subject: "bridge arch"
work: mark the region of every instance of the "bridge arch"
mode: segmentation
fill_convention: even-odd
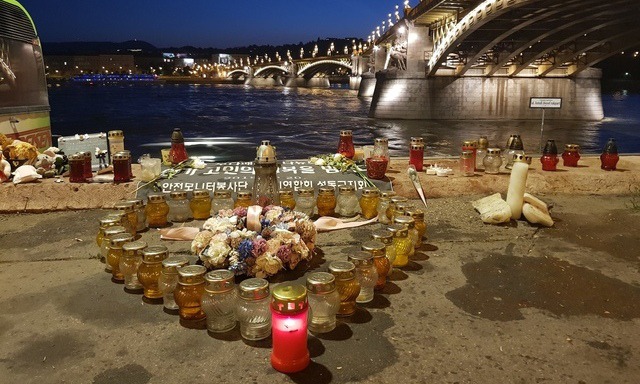
[[[436,39],[432,56],[428,60],[426,71],[428,76],[433,76],[441,67],[455,68],[454,74],[461,77],[473,68],[483,68],[481,74],[488,76],[499,75],[517,76],[522,73],[528,76],[570,76],[586,68],[587,62],[599,61],[635,44],[630,43],[628,37],[640,32],[640,23],[635,22],[640,15],[640,4],[635,0],[614,0],[606,2],[599,0],[567,0],[563,1],[543,0],[485,0],[471,10],[451,28]]]
[[[336,69],[340,68],[344,68],[350,71],[352,70],[352,66],[350,61],[344,60],[334,60],[328,59],[326,60],[321,60],[315,61],[303,66],[301,65],[299,71],[298,69],[297,75],[306,78],[304,79],[309,79],[320,73],[325,73],[327,74]]]
[[[227,77],[234,78],[238,78],[242,76],[248,77],[251,74],[247,71],[242,69],[237,69],[232,71],[227,74]]]
[[[275,65],[270,65],[258,69],[254,72],[254,76],[257,77],[263,77],[265,78],[270,76],[279,75],[283,75],[288,73],[288,69],[285,67],[283,67]]]

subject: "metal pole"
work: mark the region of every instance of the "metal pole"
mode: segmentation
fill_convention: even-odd
[[[541,126],[540,145],[540,153],[542,153],[543,149],[543,136],[544,124],[545,114],[545,110],[546,109],[542,108],[542,119]]]

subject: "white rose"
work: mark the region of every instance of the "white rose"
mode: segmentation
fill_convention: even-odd
[[[333,155],[333,159],[336,161],[340,161],[343,157],[343,155],[339,153],[337,153]]]
[[[322,159],[317,159],[313,164],[318,166],[322,166],[326,164],[324,160]]]

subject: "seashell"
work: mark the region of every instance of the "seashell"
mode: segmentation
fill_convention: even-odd
[[[550,227],[554,225],[554,222],[550,215],[537,207],[533,205],[525,202],[522,208],[522,212],[524,216],[530,223],[544,225],[542,226]]]

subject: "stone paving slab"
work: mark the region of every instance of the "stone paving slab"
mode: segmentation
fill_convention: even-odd
[[[121,285],[113,284],[93,254],[96,219],[104,213],[100,210],[0,215],[0,282],[0,308],[0,382],[50,383],[73,382],[114,383],[151,383],[208,381],[262,383],[309,383],[472,382],[635,383],[640,375],[640,338],[636,332],[640,323],[640,266],[637,225],[640,214],[628,207],[629,197],[606,197],[553,195],[548,197],[557,225],[553,228],[539,228],[522,221],[504,226],[483,225],[470,205],[471,196],[432,200],[427,211],[428,241],[406,269],[396,271],[383,292],[329,334],[308,336],[313,363],[302,373],[287,376],[276,372],[269,365],[270,341],[250,345],[242,341],[237,330],[216,338],[203,330],[183,328],[175,315],[164,313],[161,306],[144,303],[139,296],[125,293]],[[319,234],[317,245],[321,251],[308,270],[323,270],[331,260],[345,259],[380,223],[364,227]],[[303,270],[279,276],[275,281],[304,281]],[[163,242],[173,252],[187,252],[188,242]],[[159,242],[157,230],[141,234],[149,243]]]

